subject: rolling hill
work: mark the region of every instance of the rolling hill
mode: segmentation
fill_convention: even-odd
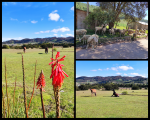
[[[77,78],[76,79],[77,84],[78,83],[82,83],[83,84],[88,82],[91,83],[100,83],[98,84],[103,83],[109,82],[118,83],[127,83],[125,84],[129,83],[127,84],[131,83],[135,83],[148,84],[148,78],[146,78],[139,76],[132,77],[126,76],[110,76],[104,77],[100,76],[90,77],[82,76]]]
[[[16,44],[31,43],[74,43],[74,37],[65,37],[67,38],[63,37],[49,37],[47,38],[35,38],[31,39],[27,38],[20,40],[16,40],[12,39],[4,42],[1,43],[3,44]]]

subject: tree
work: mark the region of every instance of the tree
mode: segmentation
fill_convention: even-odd
[[[146,16],[146,10],[148,10],[148,2],[97,2],[97,4],[96,2],[97,6],[101,7],[103,11],[104,9],[105,11],[112,10],[110,11],[115,12],[114,19],[114,21],[110,21],[109,24],[109,28],[112,28],[114,26],[114,22],[118,20],[119,18],[119,16],[121,13],[125,15],[125,17],[128,16],[132,16],[133,18],[137,17],[140,20]]]
[[[4,49],[8,49],[11,48],[7,45],[3,45],[2,49],[3,48]]]
[[[106,11],[104,11],[99,7],[97,8],[95,8],[92,13],[91,13],[87,16],[83,22],[89,26],[89,27],[93,25],[94,23],[96,27],[97,23],[100,27],[102,24],[106,24],[110,22],[110,21],[114,21],[114,17],[113,17],[115,13],[116,12],[111,12],[110,10]],[[94,20],[95,22],[96,23],[93,22]]]

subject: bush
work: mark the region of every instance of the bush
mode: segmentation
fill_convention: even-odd
[[[129,93],[127,91],[123,91],[122,94],[123,95],[127,95]]]
[[[53,51],[57,51],[56,47],[55,49],[54,47]]]
[[[137,85],[133,85],[132,88],[132,90],[139,90],[139,86]]]
[[[8,49],[11,48],[7,45],[3,45],[2,49],[3,48],[4,49]]]

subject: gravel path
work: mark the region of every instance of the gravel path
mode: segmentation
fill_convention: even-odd
[[[76,49],[76,59],[143,59],[148,57],[148,38],[146,39],[141,39],[136,41],[130,42],[119,43],[106,45],[107,46],[97,46],[97,48],[93,50],[91,49],[93,48],[84,49],[78,48],[80,49]]]

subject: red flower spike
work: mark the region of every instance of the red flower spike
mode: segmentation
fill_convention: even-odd
[[[63,58],[58,59],[59,55],[60,57],[60,52],[57,52],[55,59],[52,58],[50,59],[54,61],[52,62],[50,62],[49,65],[51,65],[52,69],[52,73],[50,77],[50,80],[53,76],[53,80],[52,85],[55,87],[57,87],[58,85],[59,89],[62,85],[64,77],[65,78],[63,74],[65,74],[68,78],[69,76],[63,71],[61,66],[65,66],[59,63],[60,61],[64,61],[64,59],[66,56],[61,57]],[[56,67],[54,70],[55,65]]]
[[[37,85],[37,90],[39,88],[39,89],[42,89],[42,91],[44,90],[45,91],[43,88],[45,87],[46,85],[45,85],[45,76],[44,77],[43,70],[41,72],[36,85]],[[42,88],[42,87],[44,87]]]

